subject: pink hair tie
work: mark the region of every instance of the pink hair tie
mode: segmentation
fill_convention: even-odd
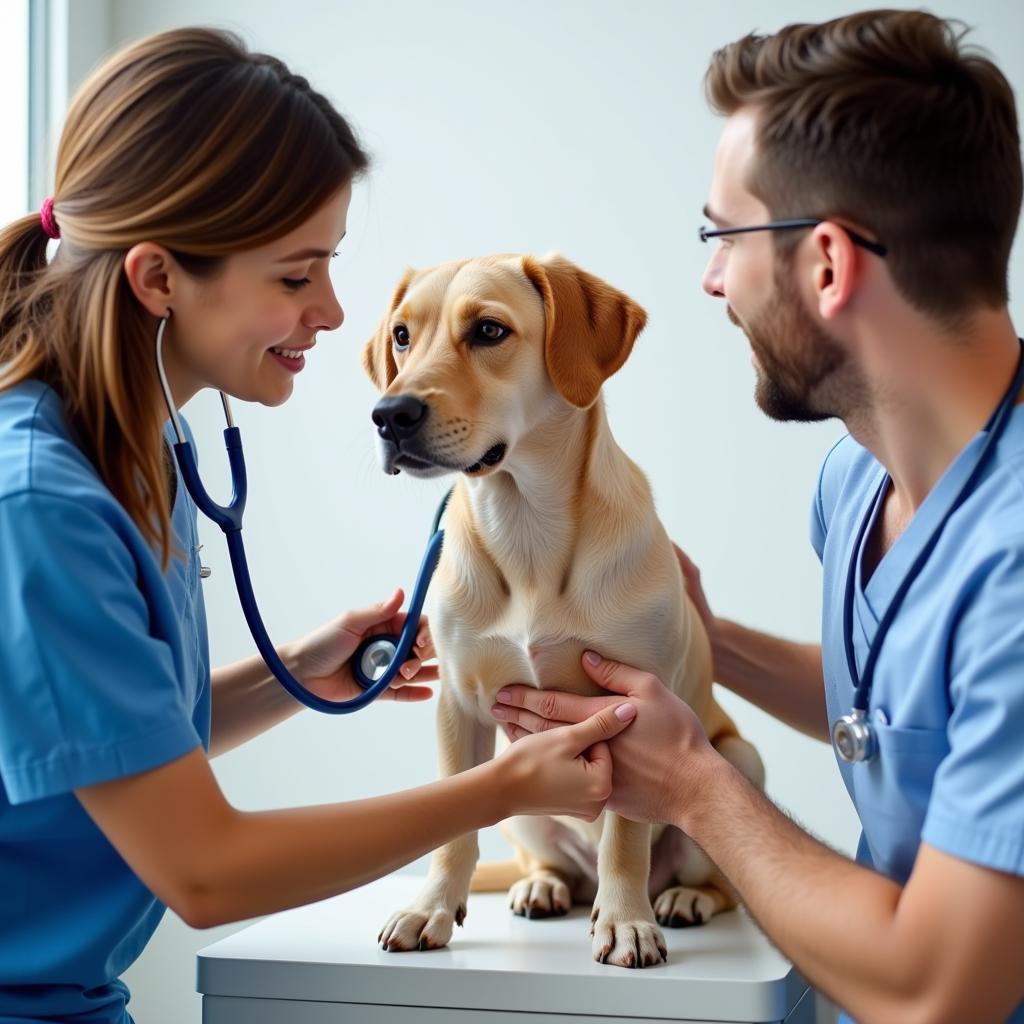
[[[41,224],[48,237],[55,240],[60,238],[60,230],[55,219],[53,210],[54,204],[54,198],[51,196],[44,200],[39,211]]]

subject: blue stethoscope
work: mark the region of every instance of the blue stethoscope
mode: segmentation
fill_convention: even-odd
[[[947,522],[971,493],[1003,432],[1024,382],[1024,340],[1022,340],[1016,372],[1006,392],[986,425],[987,436],[968,477],[935,528],[899,586],[879,624],[869,649],[863,673],[858,676],[853,639],[853,614],[857,565],[866,532],[890,482],[890,477],[886,474],[866,512],[852,548],[845,589],[843,630],[847,667],[855,689],[852,712],[837,719],[832,728],[832,742],[838,758],[850,764],[872,760],[878,753],[877,736],[867,717],[874,672],[884,637],[890,627],[905,596],[935,547]]]
[[[235,426],[227,396],[220,392],[227,424],[224,434],[230,468],[233,494],[229,506],[221,506],[211,499],[202,484],[192,446],[185,436],[171,395],[162,360],[162,342],[168,316],[161,319],[156,338],[156,358],[160,383],[177,439],[174,452],[186,488],[198,508],[222,529],[225,535],[238,594],[244,615],[259,652],[274,676],[293,697],[312,709],[328,714],[346,714],[367,706],[388,688],[411,651],[419,626],[424,600],[440,556],[444,533],[439,524],[451,493],[446,494],[436,513],[428,545],[419,570],[406,618],[400,635],[382,634],[370,637],[362,642],[352,657],[350,666],[353,676],[364,692],[348,700],[333,701],[322,698],[310,691],[286,669],[268,636],[259,612],[249,574],[242,538],[242,518],[247,498],[247,478],[239,429]]]

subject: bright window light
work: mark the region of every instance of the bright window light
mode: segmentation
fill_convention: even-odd
[[[3,157],[0,161],[0,225],[5,225],[28,211],[28,119],[29,97],[29,0],[4,0],[0,5],[0,96],[5,97],[0,112],[0,129],[4,141]]]

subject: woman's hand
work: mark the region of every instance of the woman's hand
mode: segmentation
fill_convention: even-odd
[[[405,595],[399,587],[390,599],[366,609],[347,612],[293,644],[291,654],[294,674],[315,694],[328,700],[345,700],[361,694],[364,690],[354,681],[349,661],[359,645],[366,637],[381,633],[399,634],[405,622],[406,614],[398,612]],[[434,695],[432,688],[419,684],[436,681],[439,677],[437,666],[423,663],[436,657],[426,617],[421,622],[411,656],[403,665],[395,679],[378,700],[423,701]]]
[[[636,715],[636,708],[617,698],[608,706],[582,721],[536,735],[528,735],[505,750],[494,762],[495,769],[501,773],[502,792],[507,794],[508,814],[562,814],[593,821],[601,813],[612,790],[612,761],[607,741],[624,730]]]
[[[649,673],[601,658],[588,651],[581,662],[591,679],[620,696],[612,697],[587,697],[521,685],[504,686],[491,712],[505,727],[514,742],[511,751],[524,743],[565,725],[590,720],[587,716],[610,714],[609,704],[619,704],[624,695],[636,709],[636,720],[631,728],[611,741],[613,791],[607,803],[608,809],[634,820],[671,823],[678,820],[680,810],[701,774],[694,770],[710,758],[718,757],[708,742],[699,719],[689,706],[668,690],[657,677]]]

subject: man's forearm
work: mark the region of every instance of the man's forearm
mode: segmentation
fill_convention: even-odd
[[[816,644],[800,644],[755,631],[728,620],[718,620],[713,642],[716,681],[752,703],[807,735],[827,742],[829,737],[820,646]]]
[[[920,997],[910,959],[915,951],[897,934],[896,911],[903,889],[895,883],[836,853],[798,827],[720,756],[712,752],[691,770],[702,773],[702,782],[688,785],[689,793],[700,794],[688,806],[680,807],[674,823],[696,841],[724,873],[764,932],[812,983],[861,1020],[910,1020]]]

